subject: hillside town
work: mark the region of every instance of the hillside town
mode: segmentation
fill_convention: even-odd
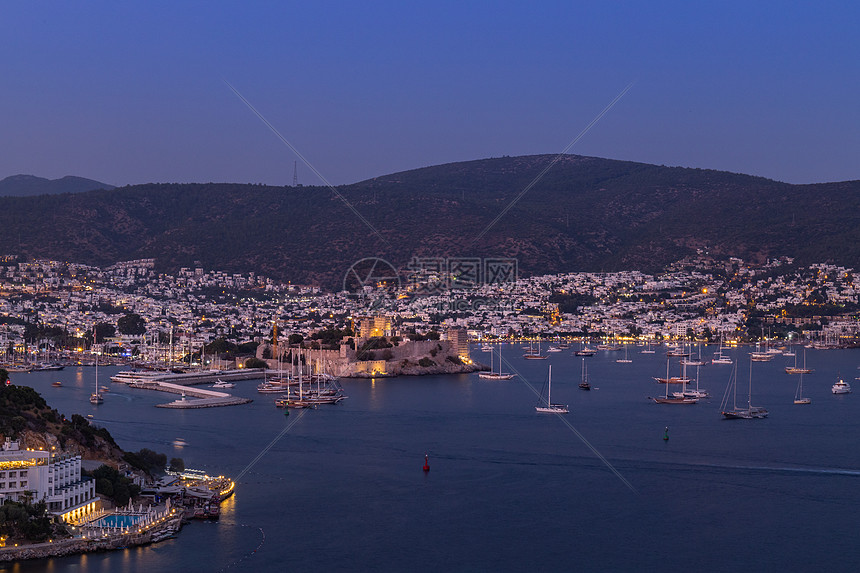
[[[677,339],[748,342],[764,337],[805,339],[832,345],[851,343],[858,335],[858,279],[852,269],[823,263],[800,267],[787,257],[756,266],[734,258],[720,261],[704,255],[676,263],[662,274],[651,275],[637,271],[602,273],[585,272],[538,276],[491,284],[472,284],[468,289],[452,287],[451,277],[433,276],[435,289],[414,289],[415,281],[398,289],[367,287],[361,292],[325,292],[316,287],[280,283],[254,273],[234,274],[200,268],[184,268],[174,275],[156,272],[154,259],[121,262],[104,269],[70,262],[5,258],[0,261],[0,343],[5,352],[32,352],[87,346],[95,327],[106,353],[136,354],[171,343],[172,348],[189,351],[221,339],[238,344],[271,340],[275,323],[285,336],[309,337],[315,332],[340,330],[347,335],[357,331],[356,317],[384,314],[392,325],[387,335],[421,340],[427,333],[439,332],[444,340],[450,328],[465,329],[471,340],[534,337],[602,337],[649,341]]]

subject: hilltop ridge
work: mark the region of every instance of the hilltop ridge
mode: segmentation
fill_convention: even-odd
[[[380,257],[401,268],[413,257],[516,257],[521,275],[627,269],[656,270],[698,249],[760,262],[771,256],[792,255],[799,263],[829,261],[860,267],[860,228],[855,221],[860,208],[860,181],[796,185],[741,174],[569,155],[563,156],[536,185],[518,199],[524,189],[556,156],[540,155],[476,160],[415,169],[338,187],[337,194],[324,187],[282,187],[224,183],[139,185],[67,195],[0,198],[0,244],[4,253],[105,265],[121,260],[155,258],[160,269],[199,266],[235,272],[255,271],[274,278],[338,289],[351,263],[365,257]]]

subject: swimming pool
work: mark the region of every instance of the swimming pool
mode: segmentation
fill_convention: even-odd
[[[112,514],[100,518],[89,525],[97,527],[112,528],[125,528],[135,525],[144,516],[138,515],[126,515]]]

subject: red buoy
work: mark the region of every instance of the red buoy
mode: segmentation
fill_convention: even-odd
[[[429,462],[429,457],[426,453],[425,455],[425,463],[422,469],[423,469],[424,472],[428,472],[430,471]]]

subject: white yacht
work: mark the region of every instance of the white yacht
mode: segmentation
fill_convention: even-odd
[[[167,372],[154,370],[132,370],[130,371],[121,371],[110,377],[110,381],[118,383],[129,383],[153,381],[153,379],[164,375]]]
[[[832,394],[844,394],[851,393],[851,388],[849,384],[845,382],[841,377],[832,387]]]

